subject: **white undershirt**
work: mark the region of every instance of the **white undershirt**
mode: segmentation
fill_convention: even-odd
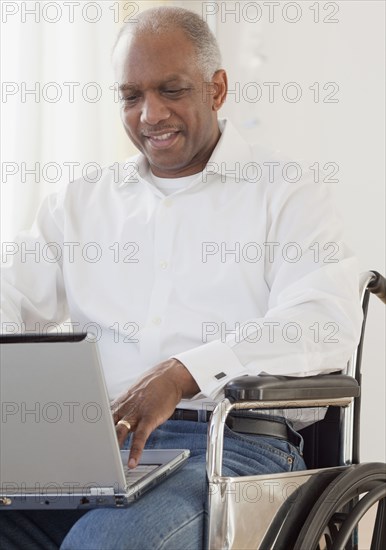
[[[154,184],[164,195],[168,196],[176,191],[189,187],[192,182],[197,178],[198,178],[199,174],[195,174],[188,176],[177,178],[163,178],[156,176],[149,169],[146,175],[145,174],[145,179]]]

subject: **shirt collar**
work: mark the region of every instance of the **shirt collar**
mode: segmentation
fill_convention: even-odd
[[[244,139],[228,119],[219,119],[219,125],[221,136],[201,176],[188,187],[195,185],[200,181],[207,181],[216,176],[221,175],[224,183],[228,177],[237,180],[246,179],[245,174],[248,171],[244,168],[247,164],[251,163],[253,158],[250,145]],[[147,175],[150,168],[146,157],[141,153],[125,162],[124,166],[128,166],[131,173],[130,178],[123,178],[123,182],[118,186],[123,187],[128,183],[137,183],[141,181],[154,190],[158,190],[153,184],[149,182]]]
[[[241,179],[246,179],[246,171],[245,166],[252,162],[253,158],[250,146],[239,133],[233,125],[228,119],[221,119],[219,122],[221,136],[204,170],[204,179],[209,178],[213,175],[220,174],[224,182],[229,178],[240,180]]]

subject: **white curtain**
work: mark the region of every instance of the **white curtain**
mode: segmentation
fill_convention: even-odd
[[[41,2],[4,2],[2,32],[2,128],[1,241],[11,240],[17,231],[30,227],[43,196],[85,172],[92,172],[93,168],[121,160],[133,153],[134,149],[123,131],[119,117],[119,105],[111,86],[115,83],[110,63],[110,53],[122,20],[130,13],[124,10],[125,2],[74,2],[70,11],[69,1]],[[36,175],[28,171],[36,170]]]

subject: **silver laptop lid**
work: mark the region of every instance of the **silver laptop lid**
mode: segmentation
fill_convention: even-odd
[[[33,343],[26,337],[2,337],[0,381],[1,415],[0,448],[0,480],[3,490],[7,483],[16,490],[27,492],[60,492],[87,492],[88,487],[111,487],[119,493],[125,490],[125,481],[118,444],[113,423],[97,347],[85,334],[55,338],[39,338]]]

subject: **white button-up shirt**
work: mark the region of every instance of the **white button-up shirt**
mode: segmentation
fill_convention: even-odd
[[[247,144],[230,123],[221,121],[222,135],[205,170],[180,189],[165,196],[146,175],[150,171],[145,157],[140,154],[117,166],[105,168],[99,178],[78,179],[44,201],[32,232],[22,234],[4,250],[11,264],[3,270],[2,299],[2,332],[18,330],[66,330],[70,317],[73,329],[93,332],[97,338],[110,397],[114,398],[129,387],[143,372],[170,357],[176,357],[188,368],[202,390],[196,397],[183,403],[183,407],[200,408],[204,402],[218,400],[226,383],[238,375],[266,373],[299,376],[330,372],[343,368],[359,339],[361,315],[358,299],[357,263],[341,240],[341,230],[326,183],[315,183],[294,165],[269,157],[258,148]]]

